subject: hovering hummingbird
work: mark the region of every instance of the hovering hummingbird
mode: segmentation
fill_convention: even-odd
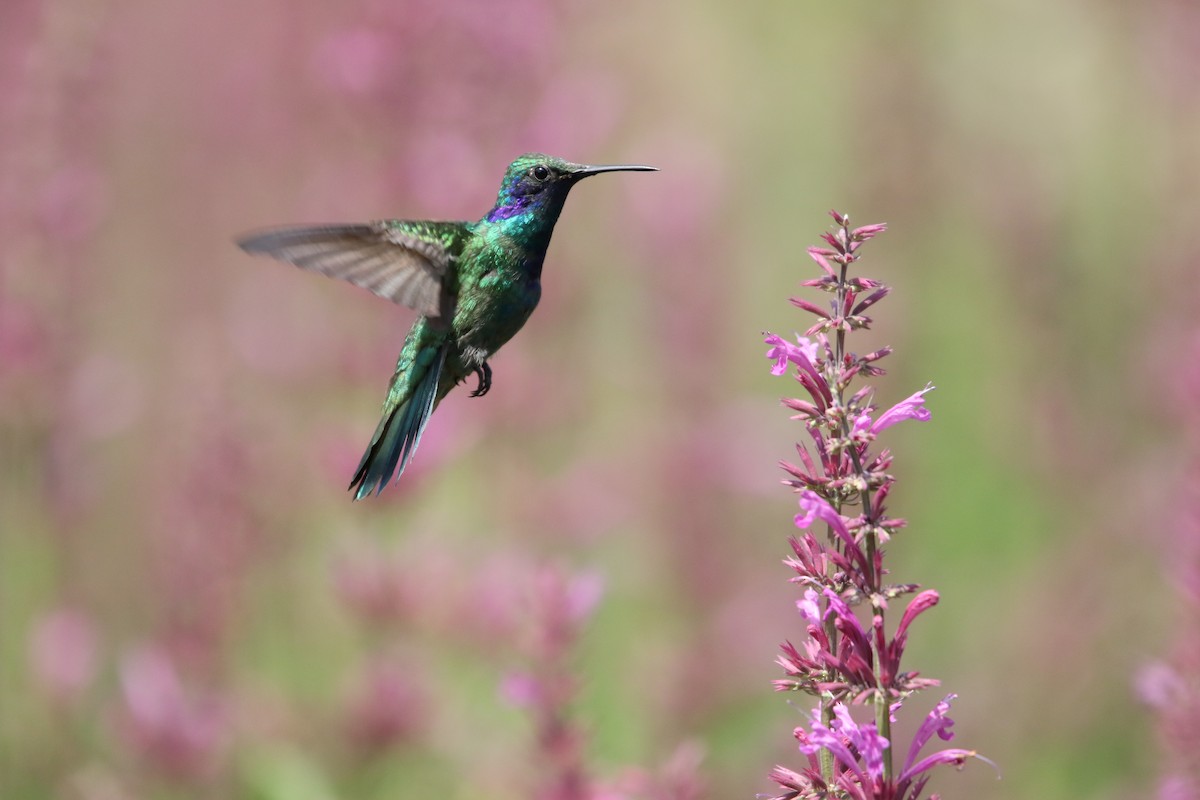
[[[471,397],[486,395],[492,383],[491,356],[523,326],[540,299],[542,266],[554,227],[571,187],[584,177],[610,171],[656,171],[654,167],[635,165],[587,166],[536,153],[519,156],[506,170],[493,209],[477,222],[389,220],[360,224],[285,227],[251,233],[236,240],[246,253],[262,254],[351,283],[421,314],[406,337],[383,407],[381,420],[349,486],[356,500],[381,491],[394,475],[398,479],[413,456],[432,412],[453,387],[474,375],[478,380]]]

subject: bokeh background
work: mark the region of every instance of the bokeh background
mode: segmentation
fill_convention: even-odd
[[[778,642],[803,636],[783,559],[795,505],[776,468],[802,433],[777,401],[794,387],[768,373],[760,331],[802,331],[810,321],[786,301],[817,268],[802,255],[838,210],[891,229],[868,246],[862,271],[896,287],[854,349],[896,346],[877,396],[889,405],[933,380],[932,422],[888,431],[898,479],[891,508],[911,522],[888,554],[896,578],[939,589],[943,602],[915,627],[906,663],[956,692],[957,741],[998,761],[1003,780],[981,763],[934,778],[945,797],[1152,797],[1170,744],[1135,691],[1139,669],[1170,651],[1187,620],[1170,572],[1186,456],[1176,434],[1189,407],[1173,387],[1196,366],[1193,336],[1200,108],[1200,13],[1192,2],[620,2],[533,0],[184,2],[3,0],[0,18],[0,793],[6,798],[207,798],[580,797],[729,798],[771,791],[770,766],[799,763],[791,733],[808,704],[771,693]],[[506,162],[531,149],[582,161],[655,163],[661,173],[601,176],[577,187],[556,230],[538,313],[494,361],[496,383],[485,400],[454,394],[438,410],[412,470],[381,498],[353,505],[344,487],[369,436],[411,314],[352,288],[238,252],[231,237],[258,225],[399,217],[476,218],[488,208]],[[940,697],[936,690],[912,701],[911,721]]]

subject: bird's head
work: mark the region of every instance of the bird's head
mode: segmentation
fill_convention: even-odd
[[[538,153],[529,153],[519,157],[510,164],[502,181],[495,207],[486,219],[493,221],[510,218],[523,212],[539,210],[557,216],[571,187],[580,180],[591,175],[612,171],[656,171],[654,167],[635,165],[618,165],[592,166],[573,163],[559,158]]]

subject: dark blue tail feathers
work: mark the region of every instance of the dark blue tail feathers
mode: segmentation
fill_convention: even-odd
[[[411,397],[397,406],[381,420],[360,462],[349,489],[356,492],[355,499],[359,500],[373,493],[378,494],[394,475],[397,481],[415,453],[436,401],[441,374],[449,348],[448,342],[440,347],[434,361],[421,379]]]

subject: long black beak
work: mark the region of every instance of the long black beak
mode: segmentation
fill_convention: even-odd
[[[621,171],[659,171],[656,167],[641,165],[601,165],[597,166],[587,165],[579,165],[571,171],[573,176],[576,180],[593,175],[606,172]]]

